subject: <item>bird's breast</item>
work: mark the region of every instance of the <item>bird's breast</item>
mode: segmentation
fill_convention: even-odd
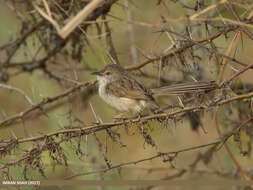
[[[106,103],[115,108],[119,111],[122,112],[130,112],[134,114],[140,113],[146,106],[146,101],[144,100],[136,100],[124,97],[119,97],[109,93],[106,90],[106,84],[100,84],[99,87],[99,94],[100,96]]]

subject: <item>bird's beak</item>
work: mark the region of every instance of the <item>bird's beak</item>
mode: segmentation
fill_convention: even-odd
[[[102,75],[101,72],[94,72],[90,74],[100,76]]]

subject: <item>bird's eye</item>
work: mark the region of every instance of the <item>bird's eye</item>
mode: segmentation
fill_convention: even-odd
[[[105,75],[110,75],[112,73],[110,72],[106,72]]]

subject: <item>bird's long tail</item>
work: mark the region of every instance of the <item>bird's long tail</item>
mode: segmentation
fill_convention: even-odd
[[[160,96],[167,95],[181,95],[187,93],[193,93],[210,91],[218,88],[218,86],[215,81],[211,81],[209,82],[193,82],[177,84],[160,87],[151,89],[151,91],[156,97],[156,95]]]

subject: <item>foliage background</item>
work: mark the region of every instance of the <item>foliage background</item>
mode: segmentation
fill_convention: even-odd
[[[65,41],[58,36],[53,26],[33,8],[31,1],[2,1],[0,5],[0,73],[1,83],[21,89],[35,104],[61,93],[82,82],[96,80],[90,73],[100,69],[108,63],[117,62],[126,67],[133,67],[151,58],[161,58],[133,72],[145,85],[151,87],[196,79],[201,81],[218,80],[224,58],[196,45],[192,48],[186,48],[182,53],[167,59],[161,59],[167,53],[190,43],[173,34],[163,30],[168,29],[187,37],[191,34],[193,40],[203,39],[227,28],[232,27],[231,32],[220,36],[210,43],[203,44],[209,48],[235,58],[246,64],[252,64],[252,39],[244,32],[230,53],[228,49],[239,31],[247,30],[251,35],[252,21],[245,18],[252,13],[252,3],[248,1],[228,1],[224,4],[218,4],[218,1],[149,1],[119,1],[111,2],[112,6],[105,19],[110,27],[108,32],[101,16],[89,26],[82,23],[83,31],[77,28]],[[44,144],[45,140],[17,144],[13,148],[1,150],[1,180],[46,180],[59,180],[72,175],[94,171],[95,173],[79,176],[72,179],[87,180],[133,180],[188,179],[193,181],[203,177],[203,180],[222,178],[235,179],[249,179],[252,174],[252,126],[251,119],[247,124],[247,128],[234,136],[241,138],[230,138],[226,143],[232,153],[232,157],[223,145],[217,150],[207,147],[180,153],[166,162],[162,156],[135,164],[131,164],[104,172],[99,172],[115,165],[149,158],[158,153],[175,151],[216,141],[252,116],[251,97],[245,100],[221,105],[216,113],[213,107],[200,113],[202,124],[207,133],[200,129],[196,132],[191,127],[188,116],[183,115],[176,119],[169,120],[164,126],[158,121],[150,121],[148,125],[140,123],[124,126],[114,127],[111,132],[104,130],[75,138],[70,135],[68,140],[55,149],[44,150],[38,155],[27,160],[7,165],[13,161],[18,160],[35,147]],[[113,117],[117,112],[102,101],[93,86],[90,90],[82,89],[32,112],[10,124],[1,126],[0,131],[1,146],[5,147],[5,142],[12,139],[20,139],[44,135],[59,130],[91,125],[97,122],[111,122]],[[0,109],[2,121],[15,114],[22,112],[31,106],[22,95],[14,90],[0,88]],[[56,21],[63,25],[86,5],[86,1],[68,3],[64,1],[56,0],[56,4],[47,0]],[[251,92],[252,78],[252,70],[247,70],[229,84],[233,92],[229,91],[228,97]],[[223,77],[224,81],[244,67],[230,61]],[[139,187],[97,187],[103,189],[167,189],[164,187],[143,185]],[[207,19],[203,21],[192,21],[188,18],[212,5],[216,7],[198,17]],[[37,29],[18,45],[18,40],[38,22],[43,26]],[[177,96],[158,99],[162,105],[169,104],[178,105]],[[37,61],[49,56],[57,46],[62,47],[36,68]],[[242,20],[238,21],[229,6],[233,6],[235,12],[241,16]],[[51,140],[58,142],[69,136],[56,136]],[[218,133],[215,115],[219,116],[218,121],[222,136]],[[189,185],[189,189],[203,189],[200,185]],[[59,6],[68,11],[68,16],[61,10]],[[38,5],[43,9],[43,2],[38,0]],[[214,17],[220,19],[216,21],[207,20]],[[232,23],[223,19],[225,18],[239,23]],[[250,27],[241,25],[240,23],[249,23]],[[84,189],[79,187],[73,185],[73,189]],[[41,185],[41,189],[52,189]],[[211,185],[204,189],[214,189]],[[33,187],[21,187],[28,190]],[[177,186],[178,189],[183,189],[183,186]],[[208,101],[214,101],[213,96]],[[60,189],[70,189],[66,186]],[[11,54],[16,47],[15,54]],[[164,79],[159,81],[159,76]],[[28,66],[33,64],[34,68]],[[216,187],[222,189],[227,187]]]

